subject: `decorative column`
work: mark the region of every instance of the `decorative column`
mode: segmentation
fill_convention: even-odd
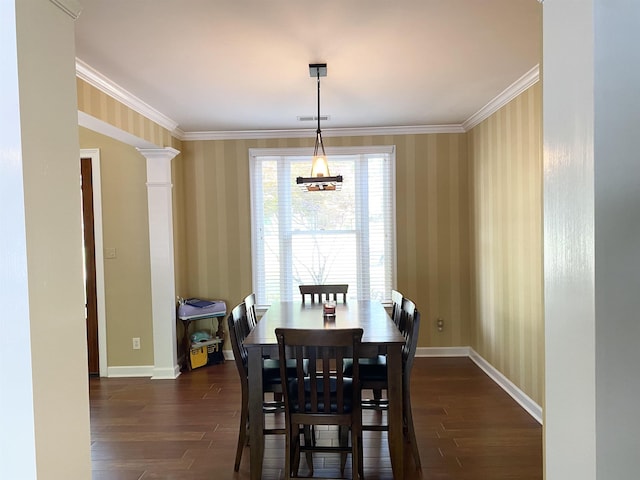
[[[177,363],[176,338],[176,322],[174,260],[171,167],[171,160],[181,152],[170,147],[154,149],[137,149],[146,159],[149,226],[152,310],[154,357],[154,366],[152,379],[176,378],[179,374],[179,367]]]

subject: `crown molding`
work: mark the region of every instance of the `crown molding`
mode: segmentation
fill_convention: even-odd
[[[539,70],[539,65],[536,65],[497,96],[477,112],[470,117],[462,124],[464,131],[468,131],[476,126],[533,85],[538,82],[540,77]]]
[[[400,126],[380,127],[331,128],[322,130],[323,137],[370,136],[445,133],[465,133],[462,125],[451,124],[447,125]],[[214,131],[184,132],[181,140],[189,141],[198,140],[227,140],[250,139],[287,138],[294,138],[315,137],[315,129],[284,129],[282,130]]]
[[[80,59],[76,57],[76,76],[80,78],[111,97],[173,133],[175,133],[178,123],[161,113],[115,83],[91,67]]]
[[[203,131],[185,132],[178,127],[178,123],[158,111],[113,82],[76,57],[76,76],[108,95],[171,132],[173,136],[182,141],[209,140],[274,139],[272,138],[296,138],[313,137],[316,129],[237,130],[233,131]],[[477,112],[460,124],[427,125],[375,127],[331,128],[321,130],[324,137],[408,135],[443,133],[465,133],[483,121],[540,80],[539,65],[536,65]]]
[[[68,15],[74,20],[76,20],[80,14],[82,8],[80,4],[79,0],[50,0],[50,2],[54,4]]]

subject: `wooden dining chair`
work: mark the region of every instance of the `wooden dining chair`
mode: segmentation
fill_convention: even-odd
[[[285,479],[296,478],[298,473],[298,464],[301,452],[325,452],[350,453],[352,457],[352,478],[356,479],[361,472],[361,412],[358,359],[363,330],[359,328],[353,329],[335,329],[321,330],[277,328],[275,332],[278,343],[281,366],[281,378],[286,378],[285,364],[282,359],[295,361],[296,367],[296,376],[283,382],[286,428]],[[306,438],[303,445],[300,440],[300,432],[318,425],[336,425],[341,433],[339,445],[319,444]],[[347,356],[356,359],[350,377],[344,376],[341,366]],[[344,474],[344,460],[341,464],[341,474]],[[351,443],[349,446],[349,430]]]
[[[403,424],[404,434],[411,446],[413,458],[417,469],[421,469],[421,463],[416,439],[411,406],[410,381],[412,367],[414,362],[418,338],[420,322],[420,314],[414,302],[405,297],[402,302],[400,329],[405,339],[402,349]],[[362,390],[374,390],[374,399],[362,399],[362,409],[388,410],[388,400],[378,397],[375,392],[388,389],[386,354],[371,358],[359,358],[359,370],[360,383]],[[388,431],[388,424],[362,424],[362,431]],[[347,359],[344,363],[344,375],[350,375],[355,364],[355,360]]]
[[[392,308],[391,317],[397,327],[401,329],[402,317],[402,310],[403,294],[396,290],[391,291]],[[382,402],[382,388],[372,388],[373,398],[374,402]],[[369,363],[375,365],[380,361],[375,357],[369,360],[361,359],[361,363]],[[384,355],[384,351],[379,353]]]
[[[338,295],[342,295],[343,304],[345,303],[349,285],[347,284],[334,284],[330,285],[299,285],[299,289],[302,297],[302,303],[306,302],[306,296],[309,296],[311,303],[322,302],[323,300],[338,300]]]
[[[248,412],[248,353],[243,344],[245,338],[251,330],[248,321],[246,304],[242,302],[234,308],[228,317],[228,323],[230,339],[235,361],[241,382],[241,410],[239,431],[234,470],[238,472],[244,448],[247,443],[249,423]],[[280,377],[280,365],[278,360],[267,359],[263,361],[263,392],[271,392],[275,395],[282,392],[282,383]],[[283,412],[285,403],[276,400],[270,401],[264,400],[263,405],[263,414]],[[262,434],[285,434],[285,428],[265,429]]]

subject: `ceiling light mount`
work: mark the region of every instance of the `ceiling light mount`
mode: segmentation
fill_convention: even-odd
[[[308,191],[328,191],[340,189],[342,184],[343,179],[341,175],[335,176],[330,175],[324,146],[321,133],[320,122],[321,117],[320,112],[320,77],[327,76],[327,63],[321,64],[309,64],[309,68],[310,76],[317,78],[317,124],[316,137],[312,162],[311,177],[297,177],[296,183],[304,189]]]
[[[327,75],[327,64],[325,63],[319,63],[315,64],[309,64],[309,69],[310,77],[314,78],[319,77],[326,77]]]

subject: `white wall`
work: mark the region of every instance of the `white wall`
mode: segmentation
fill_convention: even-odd
[[[594,131],[595,185],[595,287],[596,339],[596,384],[597,478],[604,480],[638,478],[640,474],[640,417],[638,410],[640,399],[640,156],[637,132],[640,123],[640,3],[636,0],[596,0],[594,13],[595,119]]]
[[[545,265],[545,348],[546,352],[545,413],[545,474],[547,480],[563,480],[569,478],[609,480],[638,478],[640,446],[638,406],[640,379],[636,373],[640,364],[640,319],[640,163],[634,131],[640,120],[640,55],[637,47],[640,43],[640,4],[633,0],[545,0],[543,8],[543,36],[544,54],[543,77]]]

